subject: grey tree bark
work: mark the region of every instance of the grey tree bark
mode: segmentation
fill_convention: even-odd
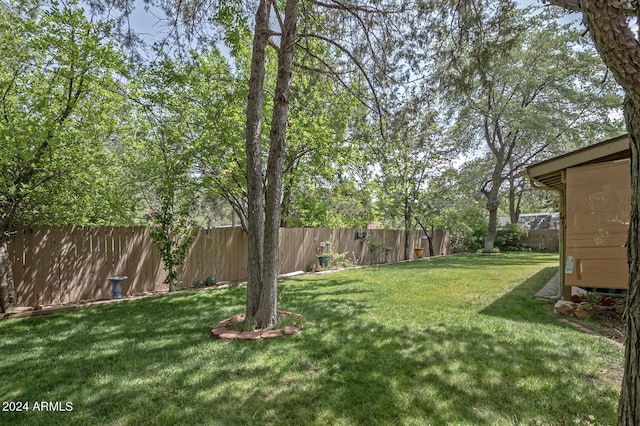
[[[278,67],[270,134],[270,147],[266,180],[266,198],[264,248],[263,281],[259,307],[256,318],[259,328],[267,328],[275,324],[277,317],[277,282],[279,251],[279,234],[282,192],[283,188],[284,161],[286,154],[286,139],[287,121],[291,91],[291,80],[298,15],[299,0],[287,0],[284,13],[285,15],[278,53]]]
[[[2,312],[7,312],[8,309],[16,305],[17,297],[13,279],[11,259],[9,253],[8,241],[0,241],[0,307]]]
[[[630,136],[631,158],[631,182],[632,204],[629,225],[627,250],[630,276],[625,313],[625,327],[626,331],[624,372],[621,392],[618,407],[618,425],[640,425],[640,275],[639,270],[640,230],[640,111],[633,100],[628,95],[625,101],[624,114]]]
[[[626,321],[625,361],[623,381],[618,408],[618,425],[632,426],[640,424],[640,281],[639,261],[640,237],[639,231],[640,225],[640,119],[638,106],[640,105],[640,46],[627,22],[627,3],[613,0],[582,0],[582,7],[584,20],[599,52],[607,66],[626,92],[624,113],[628,131],[630,135],[631,161],[631,191],[632,205],[630,218],[628,242],[629,286],[625,315]]]
[[[484,242],[484,252],[491,252],[495,247],[495,240],[497,235],[498,223],[498,209],[500,205],[499,192],[501,186],[503,182],[502,173],[504,161],[498,155],[494,144],[493,146],[488,142],[496,156],[494,169],[491,180],[486,183],[491,185],[488,189],[486,186],[480,190],[486,198],[486,204],[485,206],[489,213],[489,218],[487,231],[487,235]]]
[[[431,231],[429,232],[424,225],[421,220],[417,217],[415,219],[417,223],[423,231],[424,232],[428,242],[429,246],[429,257],[433,257],[435,254],[434,255],[433,241],[433,237],[435,234],[434,226],[432,225]]]
[[[249,86],[247,113],[246,142],[247,168],[247,223],[248,245],[247,282],[246,316],[251,319],[256,315],[259,305],[262,280],[263,246],[264,238],[264,202],[261,149],[261,139],[262,113],[264,98],[264,87],[266,52],[269,35],[269,19],[270,9],[268,0],[260,0],[255,19],[255,28]]]
[[[290,94],[291,79],[299,4],[299,0],[287,0],[278,50],[278,67],[270,134],[270,147],[265,179],[263,184],[260,136],[260,128],[262,120],[263,86],[265,75],[265,57],[270,35],[269,22],[271,8],[268,0],[261,0],[256,16],[256,28],[254,38],[247,118],[247,131],[248,233],[249,242],[248,265],[247,317],[254,319],[258,328],[262,329],[272,327],[277,319],[277,285],[280,217],[284,168],[284,160],[286,153],[286,133]]]

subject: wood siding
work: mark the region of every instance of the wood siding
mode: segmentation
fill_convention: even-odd
[[[626,246],[630,209],[630,176],[628,159],[598,164],[567,169],[566,176],[567,193],[566,222],[566,250],[565,285],[606,288],[619,288],[623,289],[628,287],[628,270]]]

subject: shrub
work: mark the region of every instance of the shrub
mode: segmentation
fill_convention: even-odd
[[[468,223],[461,223],[451,229],[450,230],[452,253],[472,253],[482,248],[486,237],[487,227],[486,223],[482,222],[472,222]]]
[[[521,241],[529,236],[529,229],[520,224],[515,224],[511,223],[503,226],[502,228],[498,230],[497,236],[495,241],[495,245],[504,251],[522,250],[522,246]]]
[[[331,266],[337,268],[347,268],[352,267],[357,265],[354,253],[345,252],[343,253],[334,253],[331,260]],[[349,254],[351,254],[352,259],[349,259]]]

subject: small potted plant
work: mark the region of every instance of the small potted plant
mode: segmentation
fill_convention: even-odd
[[[424,254],[424,248],[421,247],[421,240],[419,240],[415,243],[414,250],[416,258],[422,258]]]
[[[332,253],[331,249],[331,245],[332,245],[330,241],[320,241],[317,245],[317,255],[320,267],[328,267],[330,262],[331,253]]]

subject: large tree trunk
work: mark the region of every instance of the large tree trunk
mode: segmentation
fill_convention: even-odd
[[[631,182],[632,202],[629,226],[628,245],[628,257],[630,277],[625,314],[626,323],[625,362],[623,381],[618,409],[618,425],[640,425],[640,275],[639,271],[640,227],[640,112],[634,102],[628,96],[625,100],[624,114],[630,136],[631,160]]]
[[[512,140],[509,144],[503,139],[501,129],[497,122],[492,121],[489,116],[484,116],[484,135],[487,146],[493,154],[495,161],[490,180],[480,190],[487,199],[486,208],[489,213],[489,217],[487,233],[484,243],[484,251],[489,252],[493,251],[495,247],[495,240],[497,235],[498,221],[498,209],[500,205],[499,192],[504,180],[503,176],[503,172],[508,161],[516,141]],[[491,83],[487,89],[487,93],[489,100],[490,105],[493,91],[493,86]],[[487,185],[491,186],[487,190]]]
[[[483,192],[487,199],[486,208],[489,213],[489,217],[487,233],[484,244],[484,251],[489,252],[493,251],[495,247],[495,240],[497,235],[498,223],[498,209],[500,204],[498,192],[502,181],[496,182],[495,179],[490,190]]]
[[[430,233],[428,232],[426,228],[418,217],[414,218],[423,231],[428,241],[429,247],[429,257],[434,257],[434,252],[433,237],[435,234],[435,230],[433,224],[432,225]]]
[[[290,213],[290,210],[292,194],[291,188],[292,187],[288,186],[284,188],[284,192],[282,198],[280,213],[281,217],[280,222],[280,228],[288,228],[288,221],[287,219]]]
[[[262,283],[259,306],[255,318],[258,328],[267,328],[273,326],[277,319],[277,287],[280,216],[280,211],[283,186],[284,163],[286,144],[285,140],[290,96],[291,76],[294,52],[299,0],[287,0],[285,7],[285,16],[283,32],[281,37],[278,58],[278,68],[270,135],[270,147],[266,181],[266,206],[265,217]]]
[[[616,80],[624,89],[626,93],[624,113],[628,131],[630,135],[631,161],[631,197],[632,203],[629,228],[628,245],[629,277],[629,287],[625,312],[627,336],[625,346],[625,362],[624,375],[618,409],[618,425],[635,426],[640,424],[640,275],[639,267],[640,231],[640,121],[638,105],[640,107],[640,45],[628,23],[627,10],[627,3],[610,0],[581,0],[583,18],[602,58]]]
[[[8,241],[0,241],[0,307],[2,312],[7,312],[8,309],[16,305],[17,301],[17,296],[13,279],[12,264],[11,259],[9,254]]]
[[[12,261],[9,255],[9,242],[13,229],[13,223],[15,215],[17,211],[20,200],[14,199],[13,202],[2,203],[2,207],[10,206],[0,213],[0,311],[5,312],[11,307],[15,306],[17,302],[17,295],[13,278]]]
[[[267,0],[260,0],[256,18],[249,86],[247,111],[246,146],[247,164],[247,224],[248,246],[246,317],[254,318],[258,310],[260,299],[260,292],[262,285],[263,248],[264,236],[264,200],[262,172],[261,134],[263,99],[263,89],[265,74],[266,51],[269,35],[269,20],[270,8]]]
[[[497,203],[493,201],[489,201],[486,206],[489,212],[489,217],[487,235],[484,242],[484,252],[492,252],[495,248],[495,240],[497,236],[498,210]]]
[[[0,223],[0,312],[7,312],[8,309],[16,305],[17,301],[17,295],[13,278],[12,261],[9,254],[9,242],[11,234],[11,224],[13,220],[13,216],[15,209],[10,212],[3,212]]]

